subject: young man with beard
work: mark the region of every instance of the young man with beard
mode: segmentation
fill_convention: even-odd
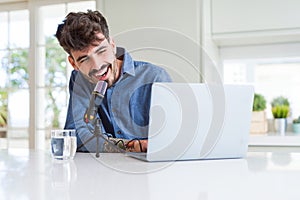
[[[97,143],[95,139],[85,143],[92,135],[83,119],[83,117],[89,105],[89,101],[93,90],[98,81],[105,81],[107,84],[107,90],[101,104],[98,109],[98,114],[102,123],[101,128],[103,133],[109,140],[101,140],[99,144],[100,152],[115,152],[117,148],[111,148],[111,144],[118,144],[122,143],[121,148],[127,151],[143,152],[147,152],[147,127],[149,123],[149,115],[151,92],[151,84],[154,82],[170,82],[171,78],[165,70],[150,63],[139,61],[134,61],[127,51],[123,48],[117,47],[113,40],[109,35],[109,30],[106,20],[100,12],[87,10],[87,12],[72,12],[68,14],[62,24],[59,25],[56,34],[59,43],[69,55],[68,60],[74,69],[71,74],[69,86],[70,97],[66,122],[65,129],[76,129],[78,149],[78,151],[89,152],[95,152]]]

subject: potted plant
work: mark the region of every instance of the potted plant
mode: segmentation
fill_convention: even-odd
[[[292,129],[293,127],[293,132],[296,133],[300,133],[300,115],[299,117],[293,120]]]
[[[264,96],[260,94],[256,93],[255,92],[254,97],[253,105],[252,112],[253,110],[252,115],[251,126],[250,133],[253,134],[263,134],[267,132],[268,130],[268,126],[266,114],[265,110],[266,108],[266,101]]]
[[[5,91],[0,91],[0,138],[2,137],[6,137],[6,133],[7,119],[8,114],[7,103],[7,92]]]
[[[274,119],[274,128],[276,132],[282,134],[280,135],[284,135],[286,131],[287,127],[287,117],[289,113],[289,104],[290,106],[288,99],[282,96],[280,96],[275,98],[274,98],[271,103],[272,108],[272,112]]]

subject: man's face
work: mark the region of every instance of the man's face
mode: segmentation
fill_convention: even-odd
[[[71,56],[69,56],[69,61],[75,70],[79,70],[90,82],[96,83],[101,80],[101,81],[105,81],[108,83],[108,87],[112,86],[118,79],[120,74],[120,69],[118,66],[117,60],[115,54],[115,47],[114,43],[111,39],[110,42],[105,38],[103,34],[99,33],[96,35],[102,40],[95,44],[91,44],[88,48],[81,51],[71,51]]]

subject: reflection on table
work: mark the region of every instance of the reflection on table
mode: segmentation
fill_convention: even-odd
[[[103,154],[97,159],[94,154],[77,153],[74,160],[66,161],[58,161],[52,159],[49,152],[39,151],[31,151],[23,149],[0,150],[0,193],[1,199],[35,199],[39,200],[46,199],[114,199],[193,199],[199,200],[230,199],[290,199],[300,199],[299,181],[300,177],[300,153],[249,152],[245,159],[210,160],[198,161],[158,162],[150,163],[142,161],[120,154]]]

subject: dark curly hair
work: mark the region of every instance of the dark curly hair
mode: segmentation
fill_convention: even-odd
[[[72,12],[68,14],[62,24],[59,24],[55,35],[63,49],[69,54],[71,50],[83,50],[93,43],[101,41],[102,40],[95,35],[98,33],[102,33],[109,42],[109,31],[106,19],[103,16],[100,12],[96,11],[87,10],[87,12],[78,12],[76,13]]]

